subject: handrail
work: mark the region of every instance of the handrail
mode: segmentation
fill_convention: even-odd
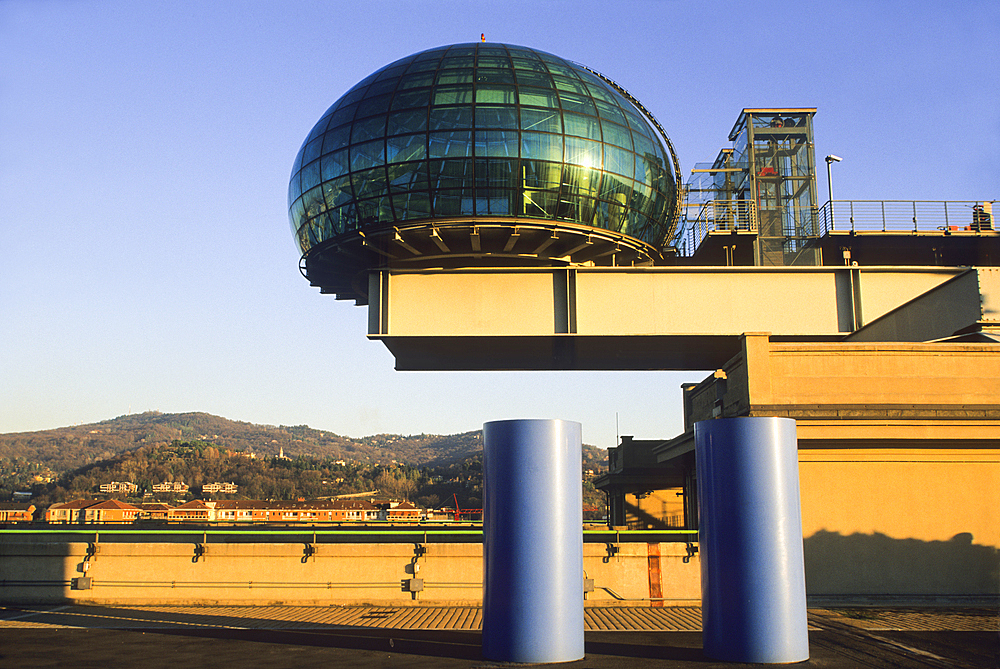
[[[820,236],[832,232],[925,232],[993,234],[997,231],[992,210],[993,201],[924,201],[902,200],[838,200],[826,202],[819,210]]]

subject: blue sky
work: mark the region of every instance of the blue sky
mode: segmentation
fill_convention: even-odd
[[[631,91],[662,123],[674,143],[683,169],[713,159],[743,107],[816,107],[816,155],[839,154],[834,186],[838,199],[971,200],[996,198],[1000,189],[1000,38],[1000,4],[993,2],[676,2],[672,1],[394,2],[270,2],[3,0],[0,4],[0,268],[0,432],[29,431],[111,418],[132,411],[203,411],[253,423],[307,425],[355,437],[381,432],[448,433],[477,429],[487,420],[547,416],[581,421],[585,441],[607,448],[619,433],[653,438],[674,436],[681,428],[679,385],[703,378],[702,373],[401,373],[382,344],[366,340],[366,310],[321,295],[300,276],[286,212],[287,183],[293,159],[303,139],[328,106],[362,77],[399,57],[437,45],[486,39],[543,49],[599,70]]]

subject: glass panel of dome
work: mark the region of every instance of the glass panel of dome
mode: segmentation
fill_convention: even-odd
[[[351,125],[344,125],[327,132],[324,136],[323,141],[323,154],[346,147],[349,143],[349,138],[351,130]]]
[[[466,160],[444,160],[440,161],[430,161],[429,166],[431,190],[465,188],[470,188],[474,185],[473,176],[473,162]]]
[[[596,116],[597,112],[592,99],[591,98],[567,92],[560,92],[559,96],[564,110],[593,115]]]
[[[371,98],[382,94],[391,93],[395,90],[398,82],[398,77],[372,84],[366,94],[366,98]]]
[[[599,186],[601,178],[601,172],[590,168],[578,166],[567,165],[563,170],[563,181],[562,188],[563,192],[587,196],[596,197],[599,192]]]
[[[559,108],[558,98],[553,91],[533,88],[522,87],[519,91],[520,104],[523,106],[545,107],[557,109]]]
[[[472,109],[468,107],[435,108],[430,108],[429,119],[429,130],[442,130],[462,128],[471,128],[473,117]]]
[[[358,143],[380,138],[385,135],[386,120],[384,116],[377,116],[355,122],[352,129],[351,138],[351,143]]]
[[[616,94],[599,83],[587,83],[587,89],[591,96],[597,100],[603,101],[612,104],[616,104]]]
[[[596,100],[595,102],[601,118],[626,126],[628,125],[626,118],[620,108],[616,105],[600,100]]]
[[[526,108],[521,108],[521,130],[562,133],[562,124],[561,117],[558,111]]]
[[[475,165],[476,186],[482,190],[490,189],[494,190],[518,188],[521,183],[519,165],[517,159],[477,158]]]
[[[361,101],[358,105],[358,110],[356,116],[359,119],[375,115],[383,114],[387,112],[393,95],[387,94],[371,98],[367,98]]]
[[[554,84],[550,75],[544,72],[540,72],[524,70],[516,70],[516,77],[518,85],[523,86],[533,86],[543,88],[554,88]]]
[[[415,74],[408,74],[401,79],[397,87],[397,91],[428,87],[434,83],[435,74],[431,72]]]
[[[470,156],[472,147],[472,132],[465,130],[437,132],[430,133],[429,138],[428,155],[432,158],[457,158]]]
[[[471,190],[446,190],[437,192],[433,199],[433,210],[435,216],[457,216],[470,214],[474,214],[474,199]]]
[[[518,158],[519,133],[514,130],[477,130],[476,135],[475,152],[477,156],[501,157],[506,158]]]
[[[516,191],[499,191],[483,189],[477,191],[476,203],[478,215],[508,216],[516,214],[519,210],[519,203],[516,197]]]
[[[384,221],[392,221],[394,218],[389,196],[384,196],[360,201],[357,204],[359,218],[363,225],[372,225]]]
[[[646,135],[635,133],[633,136],[635,144],[635,152],[640,155],[656,155],[659,153],[658,146],[651,138]]]
[[[518,129],[518,125],[516,109],[509,106],[477,106],[475,110],[475,124],[476,128],[485,128]]]
[[[414,58],[414,62],[440,60],[447,51],[447,47],[443,48],[431,49],[417,54]]]
[[[351,202],[331,213],[331,217],[336,225],[336,219],[339,214],[339,227],[345,232],[357,228],[357,212],[355,203]]]
[[[431,90],[428,88],[398,92],[394,95],[391,107],[394,110],[406,109],[416,107],[424,109],[429,105]]]
[[[373,169],[352,173],[351,178],[355,196],[358,198],[382,195],[388,193],[386,173],[384,167],[378,167]]]
[[[322,139],[321,137],[313,140],[307,144],[302,152],[302,163],[306,164],[319,157],[321,151]]]
[[[301,172],[301,182],[304,190],[307,190],[320,184],[320,161],[316,160],[306,165]]]
[[[342,124],[350,122],[354,117],[357,107],[356,105],[345,105],[338,108],[331,117],[327,128],[334,128]]]
[[[634,176],[634,154],[614,146],[605,144],[604,147],[604,156],[603,169],[617,174],[630,177]]]
[[[326,182],[322,185],[322,189],[327,206],[330,209],[342,206],[354,198],[349,175],[344,175]]]
[[[522,160],[521,166],[522,170],[523,184],[526,188],[558,190],[562,177],[562,164],[549,162],[530,160]]]
[[[307,219],[311,219],[326,209],[326,204],[322,193],[321,188],[317,187],[305,192],[302,199],[304,215]]]
[[[398,218],[402,220],[410,220],[428,218],[431,214],[430,200],[427,192],[411,192],[391,196],[394,209]]]
[[[381,140],[358,145],[352,145],[350,148],[350,159],[352,171],[356,171],[370,168],[385,163],[385,142]]]
[[[502,86],[490,84],[478,84],[475,96],[476,104],[503,104],[512,105],[516,104],[517,96],[514,87],[510,86]]]
[[[588,96],[589,92],[581,81],[567,78],[562,76],[555,76],[553,78],[556,88],[563,91],[573,92],[583,96]]]
[[[514,75],[512,70],[478,68],[476,72],[476,82],[479,84],[514,84]]]
[[[545,218],[555,218],[558,205],[558,192],[543,190],[525,190],[523,195],[524,199],[524,215]]]
[[[551,77],[548,73],[548,70],[541,61],[533,60],[527,60],[515,58],[511,60],[515,68],[515,73],[518,77],[525,73],[535,73],[544,74],[547,81],[551,82]]]
[[[438,58],[422,61],[418,60],[411,64],[407,69],[407,75],[409,75],[420,72],[435,72],[438,68]]]
[[[290,217],[294,230],[296,222],[300,223],[303,221],[304,213],[304,207],[303,200],[301,197],[296,199],[290,208]]]
[[[536,52],[531,49],[514,45],[507,45],[507,51],[511,57],[524,58],[532,60],[538,60],[539,58]]]
[[[367,85],[363,86],[358,85],[354,87],[343,96],[338,102],[338,110],[343,108],[362,99],[367,89]]]
[[[631,179],[626,179],[617,175],[605,173],[599,189],[599,196],[601,199],[624,204],[631,195],[633,191],[633,183]]]
[[[629,124],[633,131],[638,135],[648,135],[650,131],[648,123],[636,112],[635,112],[630,109],[623,109]]]
[[[565,139],[565,162],[571,164],[580,165],[591,168],[599,168],[601,165],[601,145],[599,142],[577,137],[567,136]]]
[[[440,68],[445,69],[471,69],[474,65],[474,58],[471,56],[453,56],[449,54],[441,62]]]
[[[300,178],[300,173],[294,173],[290,179],[287,198],[290,203],[301,193]]]
[[[549,71],[554,75],[561,75],[573,79],[577,79],[578,77],[576,70],[560,62],[556,62],[552,60],[547,60],[543,54],[541,59],[546,60]]]
[[[387,162],[392,163],[426,159],[427,134],[414,134],[387,138]]]
[[[389,115],[388,120],[387,135],[393,135],[404,134],[418,132],[423,132],[427,130],[427,114],[426,109],[416,109],[400,112],[394,112]]]
[[[461,84],[467,84],[472,82],[472,72],[467,69],[460,69],[456,70],[443,70],[437,73],[437,85],[442,86]]]
[[[601,140],[601,128],[598,119],[594,117],[581,115],[569,112],[564,112],[563,117],[565,125],[565,134],[597,140]]]
[[[468,86],[445,88],[437,88],[434,90],[433,105],[446,105],[471,104],[473,97],[472,85],[466,85]]]
[[[607,143],[613,144],[622,148],[630,150],[633,148],[633,144],[629,128],[605,121],[601,126],[603,134],[603,140]]]
[[[327,181],[343,175],[347,173],[347,149],[342,149],[325,155],[322,160],[323,170],[322,168],[323,181]]]
[[[522,137],[522,157],[526,158],[562,162],[563,146],[563,136],[533,132],[523,132]]]
[[[510,58],[505,55],[501,56],[485,56],[480,54],[477,60],[477,64],[480,72],[484,68],[505,68],[509,69],[511,66]]]
[[[388,67],[382,70],[378,77],[376,78],[376,82],[384,81],[390,78],[396,78],[403,73],[406,68],[406,63],[396,64],[391,67]]]
[[[389,182],[390,192],[425,190],[429,187],[426,161],[417,163],[399,164],[392,164],[387,167],[387,175]]]

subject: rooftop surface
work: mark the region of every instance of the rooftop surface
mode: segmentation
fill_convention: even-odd
[[[511,666],[485,661],[481,655],[481,610],[477,607],[153,607],[35,606],[0,606],[0,665],[26,667],[104,667],[122,663],[146,667],[332,667],[426,667],[431,668]],[[989,608],[895,608],[809,609],[811,659],[797,667],[997,667],[1000,656],[1000,616]],[[570,667],[697,667],[701,668],[753,666],[713,661],[702,654],[699,607],[630,608],[622,607],[587,607],[586,612],[586,657]]]

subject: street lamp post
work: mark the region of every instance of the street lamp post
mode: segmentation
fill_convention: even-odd
[[[827,165],[828,183],[828,197],[830,209],[830,226],[832,231],[834,225],[834,210],[832,184],[832,171],[831,166],[833,162],[840,162],[843,158],[831,154],[826,156],[825,160]]]

